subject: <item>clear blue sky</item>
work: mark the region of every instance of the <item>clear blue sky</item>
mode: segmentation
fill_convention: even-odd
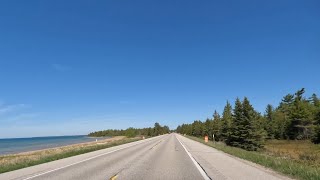
[[[227,100],[233,101],[237,97],[248,96],[257,110],[264,111],[265,106],[270,103],[276,106],[284,95],[305,87],[308,95],[315,93],[320,94],[320,3],[316,0],[302,1],[291,0],[247,1],[191,1],[187,0],[175,1],[120,1],[45,1],[41,0],[21,1],[0,1],[0,138],[56,135],[85,134],[91,131],[112,128],[119,128],[152,126],[156,121],[174,128],[179,124],[191,122],[196,119],[204,119],[212,116],[214,109],[221,111]]]

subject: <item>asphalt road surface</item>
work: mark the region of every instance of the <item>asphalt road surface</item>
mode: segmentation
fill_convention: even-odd
[[[189,139],[177,134],[169,134],[122,145],[80,155],[23,169],[1,174],[0,179],[7,180],[11,179],[28,180],[97,180],[106,180],[110,179],[115,180],[143,180],[141,179],[152,180],[160,179],[167,180],[178,180],[180,179],[189,180],[215,179],[213,180],[230,179],[256,180],[259,179],[268,180],[289,179],[263,167],[231,156],[207,146]]]

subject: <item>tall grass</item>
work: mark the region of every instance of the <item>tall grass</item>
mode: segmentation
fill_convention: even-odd
[[[115,146],[140,140],[140,138],[124,138],[126,139],[118,140],[102,144],[77,145],[71,146],[67,148],[62,147],[60,148],[48,149],[50,150],[37,151],[33,153],[21,154],[10,155],[0,156],[0,173],[8,172],[11,171],[32,166],[44,163],[61,159],[90,152],[107,148]]]
[[[261,165],[267,167],[284,174],[297,179],[310,180],[320,180],[320,166],[317,162],[311,163],[307,160],[302,160],[294,159],[283,156],[278,156],[274,154],[269,153],[265,150],[257,151],[258,152],[251,151],[247,151],[239,148],[227,146],[222,143],[215,143],[211,142],[205,143],[204,140],[196,137],[188,136],[189,138],[227,153],[232,155]]]

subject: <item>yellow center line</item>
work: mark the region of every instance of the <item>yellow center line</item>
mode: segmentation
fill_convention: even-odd
[[[115,175],[113,176],[108,180],[116,180],[118,176],[119,175]]]

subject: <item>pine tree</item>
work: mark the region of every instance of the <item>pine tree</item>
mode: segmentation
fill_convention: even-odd
[[[230,138],[229,144],[233,146],[242,148],[248,150],[252,150],[254,151],[261,147],[262,147],[262,137],[263,137],[260,133],[256,128],[255,124],[254,124],[258,117],[257,114],[258,114],[253,108],[248,99],[245,97],[242,103],[241,102],[238,98],[236,99],[234,111],[234,119],[232,125],[232,130]]]
[[[274,117],[274,110],[272,105],[268,104],[265,111],[265,118],[267,121],[265,123],[265,130],[267,131],[268,137],[268,138],[273,139],[275,136],[275,128],[274,124],[275,126]]]
[[[221,121],[222,121],[221,132],[221,138],[226,144],[230,144],[229,143],[231,132],[232,116],[232,109],[231,105],[227,100],[227,103],[225,107],[224,108]]]
[[[199,120],[197,120],[193,122],[192,127],[192,135],[198,137],[202,136],[204,134],[203,131],[203,126],[201,121]]]
[[[310,99],[311,99],[312,102],[315,107],[320,108],[320,100],[315,93],[313,93]]]
[[[280,104],[278,109],[282,112],[284,113],[286,119],[287,119],[289,114],[291,113],[292,105],[294,101],[294,95],[290,94],[287,94],[287,95],[283,97],[282,102]]]
[[[315,117],[315,124],[314,131],[312,136],[311,141],[316,144],[320,144],[320,108]]]
[[[213,133],[215,136],[215,140],[220,140],[221,138],[221,119],[219,114],[215,109],[213,116]]]
[[[244,118],[243,125],[244,125],[246,130],[244,132],[243,130],[244,144],[244,149],[251,150],[256,150],[262,146],[263,131],[262,129],[255,126],[255,122],[258,121],[258,114],[254,109],[250,103],[247,97],[245,97],[243,101],[243,114]]]
[[[305,91],[303,87],[302,89],[296,92],[295,95],[290,114],[289,113],[289,118],[291,122],[288,128],[288,135],[290,139],[302,139],[307,138],[309,137],[311,133],[311,129],[312,119],[310,118],[311,114],[308,107],[309,103],[302,97]]]
[[[208,136],[210,140],[214,140],[212,139],[213,131],[213,121],[211,119],[207,118],[204,124],[205,131],[205,135],[206,135]]]
[[[161,130],[160,129],[161,127],[159,123],[157,121],[154,125],[153,132],[153,136],[158,136],[161,132],[160,133]]]
[[[229,145],[237,147],[242,147],[243,139],[242,134],[244,130],[245,132],[245,128],[243,125],[243,119],[244,121],[243,112],[242,104],[239,98],[237,98],[235,102],[233,121],[231,128],[231,132],[230,136],[229,141],[228,140]]]
[[[184,124],[177,129],[182,132],[186,132],[186,134],[196,136],[207,135],[211,138],[213,132],[218,139],[226,142],[226,144],[250,150],[254,150],[262,146],[263,141],[266,137],[280,139],[310,139],[315,143],[320,143],[320,100],[315,93],[308,100],[304,96],[305,90],[303,87],[294,94],[288,94],[284,96],[279,106],[274,108],[270,105],[267,106],[264,116],[254,110],[248,99],[244,98],[245,99],[241,102],[238,97],[235,102],[235,106],[233,110],[228,101],[223,112],[221,119],[219,115],[215,110],[213,121],[212,119],[207,119],[204,124],[200,121],[196,121],[191,124]]]
[[[272,105],[268,104],[265,112],[265,115],[268,121],[272,121],[273,117],[273,110],[274,112]]]

